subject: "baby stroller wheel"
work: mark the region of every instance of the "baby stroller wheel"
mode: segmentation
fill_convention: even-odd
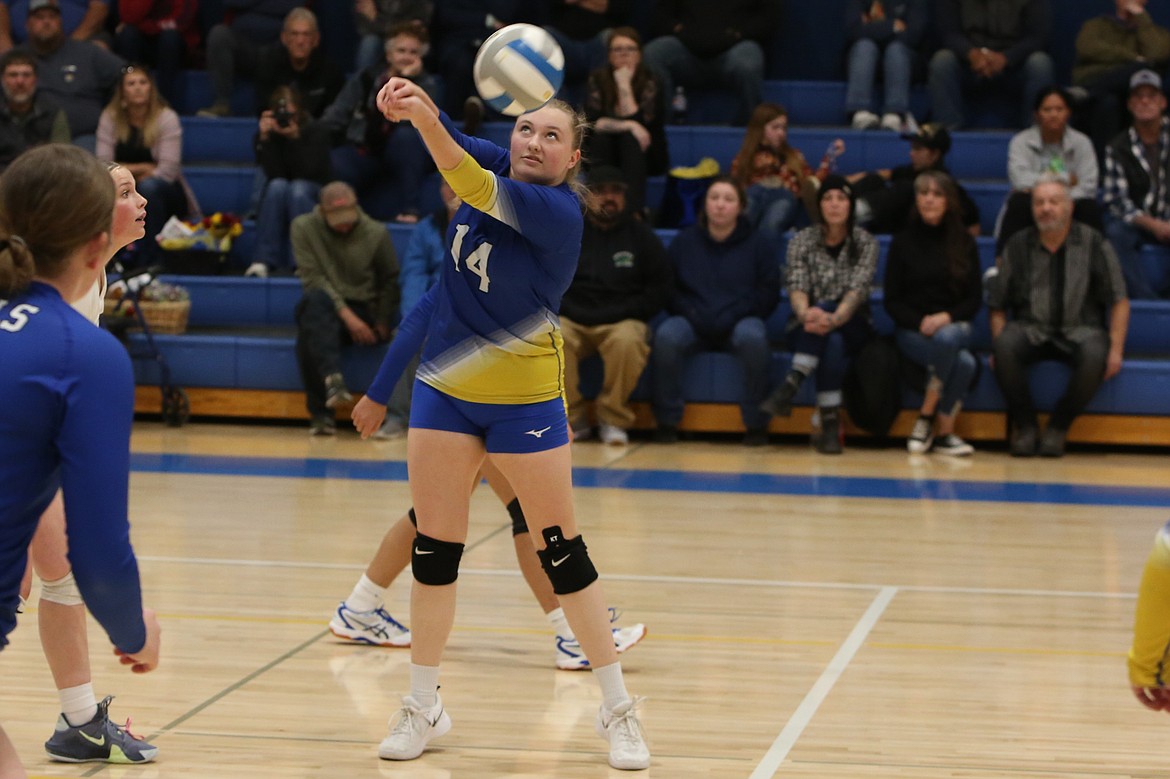
[[[161,413],[165,424],[172,427],[179,427],[186,423],[190,416],[190,408],[188,396],[181,387],[169,386],[163,389]]]

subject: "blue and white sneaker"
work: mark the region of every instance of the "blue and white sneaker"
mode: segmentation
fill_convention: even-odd
[[[394,619],[385,609],[380,607],[371,611],[362,612],[351,610],[343,600],[329,623],[329,628],[335,637],[375,646],[404,648],[411,646],[411,635],[409,629]]]
[[[590,665],[576,638],[568,639],[558,635],[556,639],[556,667],[560,670],[568,670],[572,671],[589,670]],[[646,636],[646,626],[640,622],[625,628],[617,627],[612,628],[616,650],[620,654],[637,644]],[[611,608],[611,615],[616,619],[616,612]]]
[[[154,761],[158,752],[157,748],[130,733],[128,719],[125,727],[118,726],[109,719],[108,709],[113,696],[108,696],[97,705],[97,711],[91,722],[78,726],[70,725],[63,714],[59,716],[54,734],[45,744],[46,753],[54,761],[77,763],[88,762],[102,762],[122,764],[139,764]]]

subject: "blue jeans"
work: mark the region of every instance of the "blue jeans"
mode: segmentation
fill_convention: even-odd
[[[777,238],[796,224],[801,212],[802,205],[795,195],[786,187],[771,187],[755,184],[750,186],[747,191],[748,206],[747,210],[750,223],[760,231],[767,231],[773,238]]]
[[[681,316],[671,316],[662,322],[656,330],[650,356],[653,366],[653,405],[657,424],[667,426],[677,426],[684,412],[683,380],[688,357],[700,349],[733,352],[743,368],[744,382],[740,403],[743,424],[749,430],[765,428],[768,420],[758,407],[767,394],[767,383],[771,354],[764,321],[757,317],[747,317],[738,321],[730,334],[722,339],[700,338],[688,320]]]
[[[917,331],[901,328],[896,329],[895,336],[898,347],[911,361],[927,369],[928,373],[942,383],[940,394],[939,411],[949,415],[955,413],[957,405],[968,390],[977,366],[975,358],[969,350],[971,335],[970,322],[954,322],[941,328],[932,336],[926,336]]]
[[[884,86],[884,106],[881,113],[907,114],[910,106],[910,87],[914,52],[899,40],[890,41],[883,49],[871,39],[864,38],[855,42],[849,50],[847,64],[848,80],[845,107],[848,113],[873,109],[873,92],[879,54],[882,61],[882,78]]]
[[[312,211],[317,202],[320,185],[315,182],[303,179],[290,180],[282,178],[276,178],[269,181],[262,200],[256,227],[257,239],[254,261],[263,263],[271,268],[291,269],[293,265],[289,236],[290,223],[295,217]]]
[[[1043,88],[1055,82],[1052,58],[1044,52],[1035,52],[1016,67],[1009,66],[998,76],[992,80],[977,79],[966,60],[962,59],[949,49],[941,49],[933,55],[929,65],[928,87],[932,104],[932,118],[950,129],[959,129],[966,123],[964,89],[978,85],[986,89],[1005,90],[1021,94],[1021,113],[1018,126],[1027,128],[1033,121],[1035,98]]]
[[[850,360],[873,336],[873,329],[863,312],[856,312],[845,324],[823,336],[805,331],[800,324],[786,334],[786,341],[791,353],[818,356],[818,362],[815,374],[815,386],[818,394],[841,391]],[[815,306],[829,313],[834,313],[838,305],[837,301],[820,301]]]
[[[1151,236],[1139,227],[1127,223],[1109,214],[1105,220],[1105,235],[1117,254],[1126,286],[1127,296],[1131,299],[1156,299],[1160,296],[1146,276],[1141,257],[1141,250],[1144,244],[1151,241]]]
[[[703,59],[696,56],[675,36],[663,36],[650,41],[644,48],[644,61],[663,78],[664,94],[669,98],[677,86],[704,88],[720,87],[737,95],[739,103],[733,124],[745,126],[755,107],[760,103],[764,69],[764,51],[755,41],[740,41],[725,52],[713,58]]]
[[[606,64],[607,53],[605,32],[585,40],[573,39],[559,29],[550,26],[544,28],[557,42],[561,48],[564,56],[564,73],[565,81],[570,84],[583,83],[592,71]]]
[[[388,219],[407,211],[419,212],[423,184],[434,165],[417,131],[407,123],[401,123],[389,136],[380,155],[371,155],[348,143],[331,150],[331,165],[334,178],[350,184],[363,200],[362,205],[374,218]]]
[[[386,58],[384,39],[375,34],[361,36],[357,49],[353,66],[354,72],[360,73],[373,64],[385,62]]]

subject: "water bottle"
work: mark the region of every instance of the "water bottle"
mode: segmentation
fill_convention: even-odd
[[[674,93],[671,103],[671,107],[672,123],[678,125],[687,124],[688,104],[686,95],[683,86],[677,86]]]

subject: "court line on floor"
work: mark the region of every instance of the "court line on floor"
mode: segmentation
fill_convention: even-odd
[[[749,779],[769,779],[775,775],[786,757],[859,650],[899,590],[894,587],[883,587],[862,616],[825,669],[801,702],[751,775]]]
[[[893,586],[903,592],[1017,596],[1119,599],[1135,599],[1137,593],[1052,590],[1037,590],[1022,588],[986,588],[943,585],[908,585],[875,583],[819,582],[788,580],[759,580],[734,578],[639,574],[625,574],[606,572],[602,580],[667,584],[686,584],[716,586],[778,588],[808,588],[834,590],[874,591]],[[283,561],[224,558],[205,558],[138,554],[138,561],[195,565],[216,565],[263,568],[292,568],[334,570],[360,570],[361,563],[330,563],[306,561]],[[461,568],[459,572],[461,576],[507,577],[521,578],[519,570]]]
[[[939,479],[789,475],[768,473],[696,471],[597,467],[574,467],[573,476],[575,487],[849,498],[865,498],[975,502],[1067,504],[1080,505],[1162,507],[1170,506],[1170,488],[1061,483],[978,481]],[[407,477],[405,462],[309,458],[254,457],[145,453],[131,453],[131,467],[134,472],[293,478],[405,481]]]

